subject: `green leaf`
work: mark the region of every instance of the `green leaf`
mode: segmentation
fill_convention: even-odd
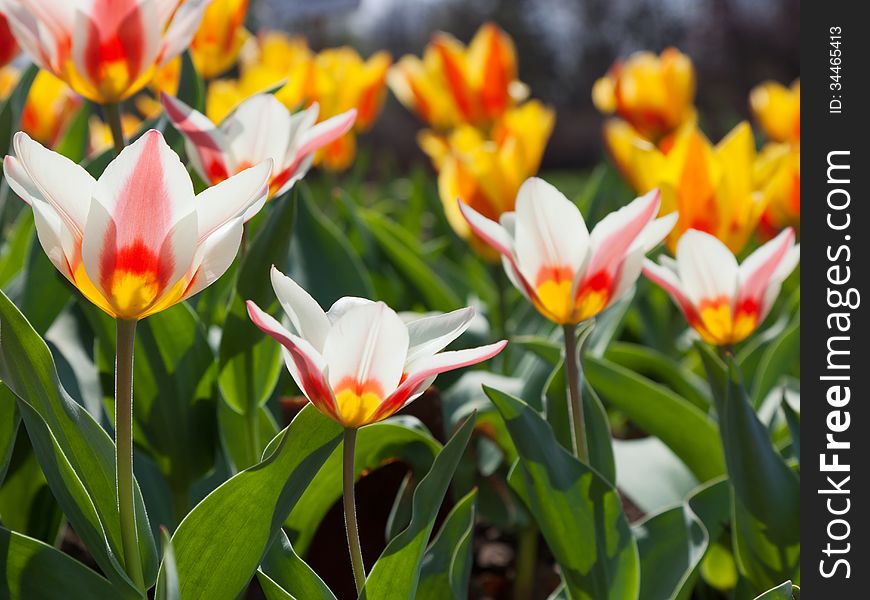
[[[225,456],[234,473],[252,461],[256,462],[261,457],[266,440],[272,439],[279,433],[279,427],[267,405],[258,408],[258,415],[257,436],[260,438],[257,443],[258,453],[256,457],[252,456],[252,448],[250,442],[251,434],[247,416],[238,414],[222,400],[218,402],[217,412],[219,436]]]
[[[581,372],[583,414],[586,430],[590,464],[612,484],[616,485],[616,467],[609,423],[606,412],[598,397]],[[570,451],[573,446],[567,393],[567,382],[564,371],[564,360],[560,358],[559,364],[552,373],[545,389],[545,399],[546,417],[562,446]]]
[[[472,564],[472,548],[475,519],[477,491],[473,490],[458,502],[448,515],[437,536],[424,555],[421,571],[420,581],[415,600],[466,600],[468,593],[468,587]]]
[[[457,430],[436,458],[429,472],[422,480],[414,493],[412,518],[407,528],[391,540],[373,567],[360,594],[360,599],[383,600],[413,600],[416,596],[424,553],[438,512],[453,474],[470,438],[476,416],[471,414]]]
[[[800,547],[800,486],[798,478],[773,445],[769,437],[768,431],[758,418],[749,401],[732,358],[724,365],[704,344],[697,344],[710,380],[719,417],[719,425],[730,480],[734,490],[733,509],[734,543],[740,571],[757,591],[762,591],[796,575],[799,569]]]
[[[767,396],[778,383],[781,377],[789,372],[796,365],[800,365],[800,319],[798,315],[783,333],[767,346],[760,360],[753,380],[751,402],[754,407],[759,407]]]
[[[20,129],[20,118],[33,81],[40,69],[37,65],[31,63],[21,75],[9,96],[0,105],[0,150],[5,156],[10,148],[13,134]]]
[[[44,335],[69,301],[71,297],[71,286],[51,262],[46,255],[38,239],[34,237],[31,244],[23,277],[23,286],[19,303],[22,311],[38,334]]]
[[[604,355],[606,359],[649,378],[660,381],[672,389],[678,394],[700,409],[705,412],[710,408],[710,392],[709,387],[704,380],[665,354],[657,350],[636,344],[621,342],[615,342],[610,345]]]
[[[274,311],[279,304],[271,287],[269,274],[270,264],[285,269],[295,220],[297,194],[293,192],[272,201],[267,223],[255,237],[241,263],[235,290],[230,301],[230,308],[224,324],[219,351],[219,371],[218,380],[222,397],[231,408],[249,420],[245,446],[249,449],[245,461],[235,463],[235,468],[243,468],[257,463],[269,438],[259,432],[259,410],[273,393],[281,371],[280,345],[264,334],[249,319],[245,305],[246,300],[252,300],[265,310]]]
[[[646,432],[659,438],[684,462],[700,481],[706,481],[724,473],[724,458],[715,423],[701,410],[671,390],[608,360],[587,356],[584,362],[584,370],[590,384],[610,405],[620,410],[632,421]]]
[[[500,412],[514,441],[520,456],[509,477],[509,482],[528,506],[560,567],[569,598],[575,599],[636,599],[639,587],[639,563],[637,547],[614,487],[594,470],[579,461],[559,444],[546,422],[533,410],[519,399],[490,388],[484,389]]]
[[[0,254],[0,288],[5,288],[24,268],[32,241],[35,237],[34,220],[32,210],[27,209],[21,211],[14,224],[5,234],[5,243]]]
[[[323,581],[297,554],[285,533],[281,531],[277,540],[272,544],[263,560],[257,573],[258,580],[268,600],[335,600],[335,597]]]
[[[263,461],[235,475],[202,500],[184,519],[172,537],[172,543],[175,553],[180,595],[185,600],[221,598],[234,598],[242,592],[298,499],[340,440],[340,427],[311,406],[306,406],[282,433],[275,451]]]
[[[176,493],[184,496],[191,485],[214,467],[216,440],[215,359],[204,329],[194,311],[184,302],[139,321],[136,331],[134,373],[134,441],[149,454]],[[98,365],[102,371],[105,399],[109,414],[113,413],[114,397],[112,392],[115,340],[115,321],[100,310],[83,300],[81,305],[98,340]]]
[[[363,221],[395,268],[418,291],[428,309],[447,312],[462,306],[463,302],[458,295],[427,262],[428,258],[423,253],[416,240],[403,239],[408,235],[401,227],[378,212],[371,210],[360,210]]]
[[[129,589],[133,585],[121,567],[122,547],[115,486],[115,447],[108,435],[83,407],[71,399],[59,383],[49,349],[22,315],[4,294],[0,293],[0,375],[18,399],[18,407],[48,484],[68,519],[104,573],[119,589]],[[141,494],[135,486],[135,514],[146,583],[153,583],[157,569],[157,553]]]
[[[657,600],[687,598],[691,591],[691,582],[708,546],[709,541],[708,534],[701,521],[693,512],[687,503],[678,506],[648,517],[632,528],[637,541],[640,558],[641,579],[640,600]]]
[[[680,503],[698,485],[698,481],[681,460],[663,443],[656,437],[649,436],[642,438],[613,440],[613,444],[617,473],[616,484],[622,494],[630,498],[633,503],[646,514],[654,514]]]
[[[90,140],[89,137],[90,129],[91,105],[85,102],[82,107],[77,111],[57,145],[55,151],[76,163],[80,163],[86,156]]]
[[[301,190],[291,258],[290,273],[294,280],[313,296],[324,309],[343,296],[355,296],[369,298],[373,296],[372,285],[368,272],[356,253],[347,242],[345,234],[317,208],[307,187],[302,185]]]
[[[120,594],[108,581],[84,565],[53,547],[33,538],[0,527],[0,572],[4,575],[0,582],[0,598],[12,600],[67,600],[71,598],[86,598],[90,600],[117,600]],[[136,597],[121,594],[121,598]]]
[[[13,454],[20,418],[17,407],[15,395],[4,385],[0,385],[0,485],[2,485]]]
[[[56,541],[63,517],[62,513],[46,483],[45,477],[34,454],[29,440],[23,428],[17,437],[5,478],[0,488],[0,513],[3,525],[10,529],[51,544]],[[0,389],[4,395],[10,393],[4,384],[0,384]]]
[[[800,600],[800,588],[792,583],[791,581],[787,581],[765,592],[758,596],[755,600]]]
[[[158,588],[158,592],[156,595],[156,600],[180,600],[180,594],[178,576],[174,550],[168,531],[164,528],[161,528],[161,539],[163,550],[163,559],[161,563]]]
[[[196,70],[189,51],[185,51],[182,55],[182,63],[179,87],[177,97],[183,102],[189,106],[200,112],[205,112],[206,94],[204,81]]]
[[[359,478],[364,472],[369,472],[389,461],[397,459],[406,462],[418,481],[425,475],[441,448],[440,444],[426,432],[402,425],[395,421],[385,421],[361,428],[358,432],[355,454],[355,478]],[[342,448],[337,448],[308,486],[291,513],[285,525],[297,551],[305,555],[320,523],[330,508],[342,495]]]

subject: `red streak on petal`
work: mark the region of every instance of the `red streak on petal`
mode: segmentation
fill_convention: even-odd
[[[369,379],[362,382],[351,376],[348,376],[341,379],[334,388],[334,392],[337,394],[342,391],[348,390],[359,396],[368,393],[373,394],[380,398],[384,397],[383,388],[378,380]]]
[[[560,283],[564,281],[573,281],[573,273],[568,267],[560,266],[544,266],[539,271],[537,275],[535,285],[539,286],[548,281],[555,281],[556,283]]]

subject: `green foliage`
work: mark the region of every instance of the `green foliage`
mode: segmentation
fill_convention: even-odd
[[[448,515],[438,535],[427,550],[423,559],[420,582],[415,599],[420,600],[443,600],[451,598],[455,600],[465,600],[467,597],[472,564],[472,548],[475,518],[475,504],[478,491],[474,490],[460,500]]]
[[[519,458],[509,477],[510,483],[527,505],[560,566],[568,597],[577,600],[589,598],[622,600],[637,597],[640,580],[640,569],[637,545],[630,530],[615,488],[595,470],[580,462],[558,443],[544,420],[521,400],[488,387],[487,393],[502,415],[519,454]]]
[[[187,515],[172,537],[180,597],[187,599],[207,599],[219,597],[234,597],[242,591],[256,571],[264,554],[277,537],[282,524],[305,489],[340,440],[340,427],[308,405],[281,434],[276,449],[265,460],[235,475],[212,492]],[[157,592],[162,594],[162,586],[158,584]]]
[[[59,384],[51,355],[47,347],[23,316],[4,294],[0,293],[0,378],[16,398],[17,404],[35,453],[49,486],[62,509],[104,573],[121,592],[127,593],[134,589],[122,566],[121,536],[116,504],[114,445],[100,425],[78,404],[71,399]],[[157,568],[157,553],[142,499],[137,486],[135,497],[138,534],[146,581],[153,583]]]
[[[467,418],[437,456],[429,472],[420,483],[414,494],[412,516],[408,527],[391,540],[370,572],[360,595],[360,599],[395,600],[414,600],[420,579],[423,561],[428,540],[434,525],[434,521],[451,479],[470,437],[475,418],[472,414]]]

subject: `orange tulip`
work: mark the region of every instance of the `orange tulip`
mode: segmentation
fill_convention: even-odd
[[[754,88],[750,94],[750,103],[755,119],[769,139],[776,142],[784,142],[794,144],[800,144],[800,80],[798,79],[788,88],[776,82],[766,82]]]
[[[468,124],[458,127],[445,137],[428,130],[421,131],[418,141],[421,147],[430,157],[438,173],[438,189],[448,221],[457,234],[471,242],[474,248],[485,256],[495,259],[497,255],[471,231],[465,218],[459,212],[455,199],[460,196],[466,204],[487,218],[497,221],[502,214],[513,210],[518,191],[523,182],[538,171],[545,147],[553,128],[555,119],[554,111],[533,99],[521,106],[508,111],[494,128],[492,139]]]
[[[769,164],[765,170],[760,167],[751,128],[745,121],[737,125],[715,148],[692,122],[675,134],[672,146],[666,154],[650,142],[638,141],[632,146],[630,179],[640,194],[656,188],[660,189],[662,197],[661,214],[679,211],[679,219],[668,239],[668,246],[672,252],[676,250],[678,240],[689,228],[712,234],[726,244],[735,255],[741,251],[758,225],[762,215],[770,200],[770,180],[766,176],[773,172],[774,163]]]
[[[517,80],[516,52],[512,39],[495,24],[485,23],[477,32],[467,48],[450,34],[438,32],[426,48],[422,59],[411,55],[403,56],[389,74],[389,84],[395,95],[403,104],[436,129],[449,129],[465,123],[480,126],[490,124],[527,96],[527,88]]]
[[[606,75],[595,83],[592,94],[594,104],[603,114],[614,114],[628,123],[643,137],[656,143],[662,138],[694,118],[695,75],[691,59],[674,48],[668,48],[658,56],[650,52],[637,52],[624,61],[617,62]]]

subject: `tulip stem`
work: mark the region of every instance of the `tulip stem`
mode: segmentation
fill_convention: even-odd
[[[123,131],[120,107],[119,103],[110,103],[103,106],[107,123],[110,128],[113,140],[114,148],[116,155],[120,153],[124,148],[126,144]]]
[[[570,421],[573,438],[573,447],[575,456],[582,462],[588,464],[589,459],[581,391],[580,386],[580,375],[581,369],[576,337],[575,326],[570,324],[563,327],[565,350],[565,373],[567,381],[568,399],[571,417]]]
[[[145,588],[139,549],[134,502],[133,445],[132,423],[133,381],[133,364],[135,333],[137,321],[133,320],[116,319],[115,413],[116,463],[116,482],[125,570],[140,590]]]
[[[516,571],[513,594],[514,600],[524,600],[534,597],[534,590],[538,552],[538,528],[534,525],[529,525],[521,530],[518,534],[516,560]]]
[[[358,529],[354,491],[355,473],[355,446],[357,429],[347,427],[344,432],[343,445],[343,499],[346,529],[349,550],[357,593],[361,594],[366,578]]]

